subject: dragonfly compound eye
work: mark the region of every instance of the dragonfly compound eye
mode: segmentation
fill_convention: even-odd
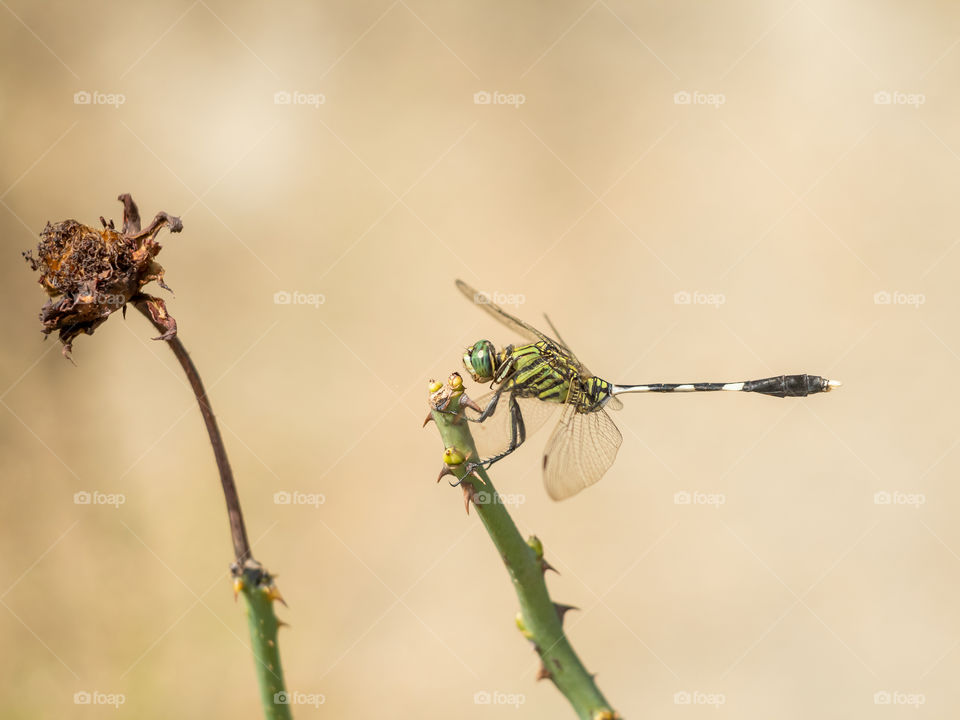
[[[495,349],[492,343],[486,340],[481,340],[465,351],[463,358],[464,367],[476,382],[485,382],[493,379],[495,372]]]

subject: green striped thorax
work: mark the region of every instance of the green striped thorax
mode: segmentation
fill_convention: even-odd
[[[465,350],[463,357],[463,365],[474,381],[480,383],[492,381],[500,364],[501,360],[493,344],[487,340],[480,340]]]
[[[518,346],[509,346],[498,352],[490,341],[481,340],[464,350],[463,365],[474,381],[479,383],[498,382],[508,382],[512,392],[521,398],[536,397],[543,401],[559,403],[574,402],[580,412],[594,412],[604,406],[612,397],[610,382],[593,376],[585,377],[581,376],[581,367],[555,345],[544,341]],[[501,377],[509,362],[510,369],[507,377]]]

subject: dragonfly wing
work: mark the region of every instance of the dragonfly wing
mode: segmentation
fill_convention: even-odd
[[[478,450],[482,459],[498,455],[509,447],[512,436],[510,405],[510,391],[504,391],[501,395],[495,412],[481,423],[471,423],[470,428]],[[543,401],[536,398],[517,398],[527,438],[542,427],[558,408],[557,403]],[[485,409],[497,391],[491,391],[475,401],[481,409]],[[480,414],[468,408],[465,412],[470,419],[476,420]]]
[[[561,335],[548,316],[544,314],[545,319],[564,351],[570,355],[576,362],[579,366],[581,379],[587,380],[594,375],[580,362]]]
[[[484,293],[479,292],[458,278],[455,283],[457,287],[466,298],[513,331],[526,339],[534,342],[543,340],[554,344],[558,343],[523,321],[506,312],[497,305]]]
[[[578,413],[574,404],[567,404],[545,450],[543,462],[545,487],[549,496],[556,501],[570,497],[599,480],[613,463],[622,440],[622,436],[605,409],[587,413]]]
[[[552,331],[557,335],[557,339],[551,338],[527,323],[506,312],[492,301],[485,293],[479,292],[463,281],[459,279],[455,281],[457,287],[465,297],[514,332],[528,340],[535,342],[541,340],[559,347],[573,362],[578,367],[581,378],[585,380],[593,376],[591,372],[582,364],[570,348],[562,339],[548,316],[544,316]]]

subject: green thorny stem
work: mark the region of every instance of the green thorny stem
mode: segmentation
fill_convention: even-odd
[[[516,621],[521,633],[532,642],[542,662],[537,679],[549,678],[571,704],[579,717],[584,720],[613,720],[620,717],[604,697],[572,647],[563,629],[563,616],[570,607],[553,603],[548,592],[544,576],[547,569],[552,569],[543,556],[543,546],[535,536],[524,541],[496,491],[486,470],[479,467],[469,475],[466,459],[478,459],[478,453],[468,423],[463,418],[462,409],[470,400],[463,392],[461,376],[454,372],[445,385],[432,381],[429,386],[431,413],[427,420],[433,419],[438,428],[445,448],[442,476],[450,474],[461,480],[468,512],[471,501],[501,556],[513,583],[521,608]]]
[[[288,695],[285,686],[277,639],[279,626],[283,624],[276,616],[273,604],[275,600],[283,601],[272,576],[253,558],[246,532],[238,494],[224,444],[206,392],[197,369],[178,336],[164,338],[182,367],[198,402],[215,456],[226,502],[235,558],[230,570],[234,579],[234,591],[243,593],[246,603],[249,628],[264,715],[267,720],[291,720]],[[133,305],[163,334],[167,329],[154,318],[144,302],[137,302],[135,297]]]

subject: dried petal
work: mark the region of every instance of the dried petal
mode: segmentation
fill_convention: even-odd
[[[169,340],[176,336],[177,330],[177,324],[174,318],[168,314],[164,301],[159,298],[143,294],[132,299],[132,302],[140,309],[145,308],[149,313],[152,320],[165,331],[153,340]]]
[[[68,358],[74,337],[83,334],[90,334],[114,312],[125,309],[126,303],[135,301],[147,303],[151,316],[165,328],[161,339],[169,339],[176,334],[176,323],[169,315],[162,301],[142,293],[143,286],[152,281],[169,290],[163,279],[164,270],[154,259],[161,249],[155,237],[164,226],[172,232],[181,232],[181,220],[161,211],[145,230],[141,230],[139,211],[130,194],[123,194],[118,198],[124,205],[123,232],[117,232],[113,222],[100,217],[102,229],[97,230],[72,219],[45,225],[35,256],[25,251],[24,256],[34,271],[40,271],[39,281],[51,298],[41,310],[40,317],[45,335],[57,331]]]

